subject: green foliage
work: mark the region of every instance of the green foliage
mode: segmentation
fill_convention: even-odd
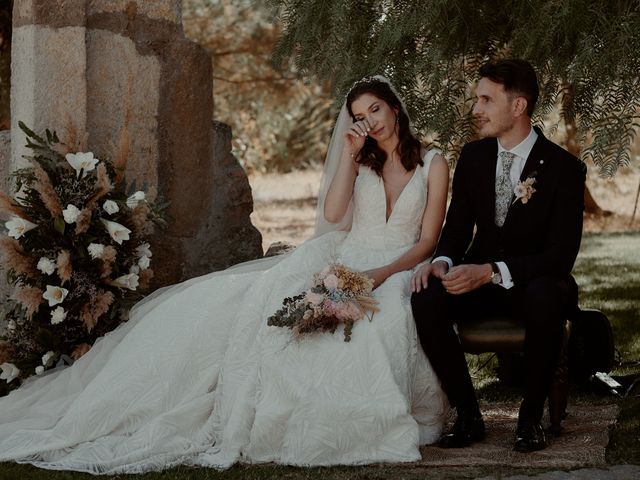
[[[613,175],[619,166],[630,163],[629,150],[639,127],[640,93],[640,0],[596,1],[572,0],[542,0],[490,2],[483,0],[428,0],[417,2],[405,0],[270,0],[284,28],[273,55],[274,64],[281,67],[293,63],[300,75],[329,81],[340,99],[354,81],[368,74],[380,73],[388,77],[404,97],[415,125],[422,134],[435,134],[440,145],[453,155],[475,133],[470,111],[473,104],[472,86],[479,66],[489,59],[507,56],[526,58],[538,70],[541,94],[535,120],[547,120],[558,104],[562,101],[561,119],[568,123],[575,122],[583,157],[594,161],[606,175]]]
[[[326,88],[314,82],[301,82],[289,68],[275,70],[271,63],[271,53],[280,31],[264,2],[248,0],[183,0],[183,22],[186,35],[204,47],[212,57],[213,73],[214,118],[233,127],[233,152],[248,172],[279,171],[283,172],[321,162],[324,158],[333,116],[332,103]]]

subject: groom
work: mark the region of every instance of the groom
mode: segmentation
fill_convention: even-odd
[[[546,442],[540,419],[560,350],[566,313],[577,298],[571,272],[581,241],[584,187],[586,168],[582,162],[544,137],[539,128],[532,128],[531,121],[539,90],[535,71],[529,63],[518,59],[506,59],[484,65],[480,69],[473,112],[483,139],[466,144],[463,148],[454,174],[451,203],[433,261],[417,271],[412,280],[412,307],[421,344],[457,413],[457,418],[452,430],[441,438],[439,446],[446,448],[467,446],[484,438],[485,428],[462,349],[454,329],[453,323],[471,322],[478,317],[506,314],[525,320],[525,371],[523,399],[520,408],[514,449],[523,453],[545,448]]]

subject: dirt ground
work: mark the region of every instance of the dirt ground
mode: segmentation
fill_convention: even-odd
[[[317,191],[322,171],[312,169],[283,174],[251,175],[249,180],[252,187],[254,202],[254,211],[251,217],[252,222],[263,234],[263,247],[264,251],[274,242],[280,241],[298,245],[311,236],[314,228]],[[612,232],[634,230],[640,230],[640,204],[633,223],[631,221],[640,181],[640,158],[636,158],[635,166],[621,168],[613,179],[599,178],[596,168],[591,168],[588,177],[587,182],[592,194],[602,209],[612,213],[602,216],[585,216],[584,232]]]

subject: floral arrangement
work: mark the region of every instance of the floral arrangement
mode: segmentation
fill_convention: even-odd
[[[121,140],[116,160],[112,162],[95,158],[92,152],[78,152],[59,140],[55,132],[46,131],[46,138],[37,135],[20,122],[20,127],[27,135],[27,147],[33,151],[33,156],[24,156],[32,165],[16,171],[11,175],[15,190],[13,198],[0,191],[0,215],[5,215],[7,234],[0,237],[0,257],[13,291],[11,298],[4,302],[4,315],[5,326],[0,347],[0,378],[15,387],[25,378],[66,362],[70,363],[88,351],[95,340],[126,320],[129,308],[142,297],[141,292],[148,287],[154,272],[150,267],[152,253],[147,238],[157,225],[166,225],[164,212],[167,205],[159,201],[151,202],[144,191],[126,194],[124,171],[128,155],[128,142]]]
[[[523,181],[519,181],[514,190],[515,199],[514,199],[513,203],[520,200],[522,204],[526,204],[530,200],[532,196],[536,191],[533,186],[536,181],[535,176],[531,175]]]
[[[268,325],[291,328],[296,339],[315,332],[335,332],[339,325],[344,325],[344,342],[350,342],[352,329],[355,322],[362,319],[368,314],[372,314],[378,311],[377,302],[372,296],[373,282],[370,278],[359,272],[355,272],[340,264],[331,264],[314,275],[311,287],[304,292],[291,298],[284,298],[283,307],[268,319]]]

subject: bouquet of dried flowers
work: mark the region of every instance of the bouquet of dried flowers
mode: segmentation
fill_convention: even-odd
[[[356,272],[340,264],[331,264],[314,275],[311,287],[303,293],[293,297],[284,299],[282,308],[268,318],[268,325],[290,328],[293,332],[295,339],[316,332],[335,332],[339,325],[344,325],[344,342],[350,342],[352,329],[355,322],[362,319],[368,314],[371,321],[374,312],[378,312],[377,301],[372,297],[373,284],[372,280],[361,272]]]
[[[20,122],[20,127],[27,135],[27,147],[33,151],[33,155],[24,157],[31,165],[13,172],[12,178],[15,189],[13,198],[0,191],[0,214],[6,218],[6,235],[0,236],[0,254],[2,266],[13,289],[12,297],[4,302],[4,329],[0,346],[0,378],[10,383],[9,388],[17,386],[20,380],[64,362],[70,363],[88,351],[94,341],[126,320],[129,308],[142,297],[141,291],[147,288],[153,275],[150,265],[152,254],[147,238],[157,225],[166,225],[166,202],[148,200],[149,192],[126,190],[124,169],[128,155],[128,142],[121,140],[116,162],[94,158],[93,152],[78,152],[59,140],[55,132],[46,131],[43,139]]]

